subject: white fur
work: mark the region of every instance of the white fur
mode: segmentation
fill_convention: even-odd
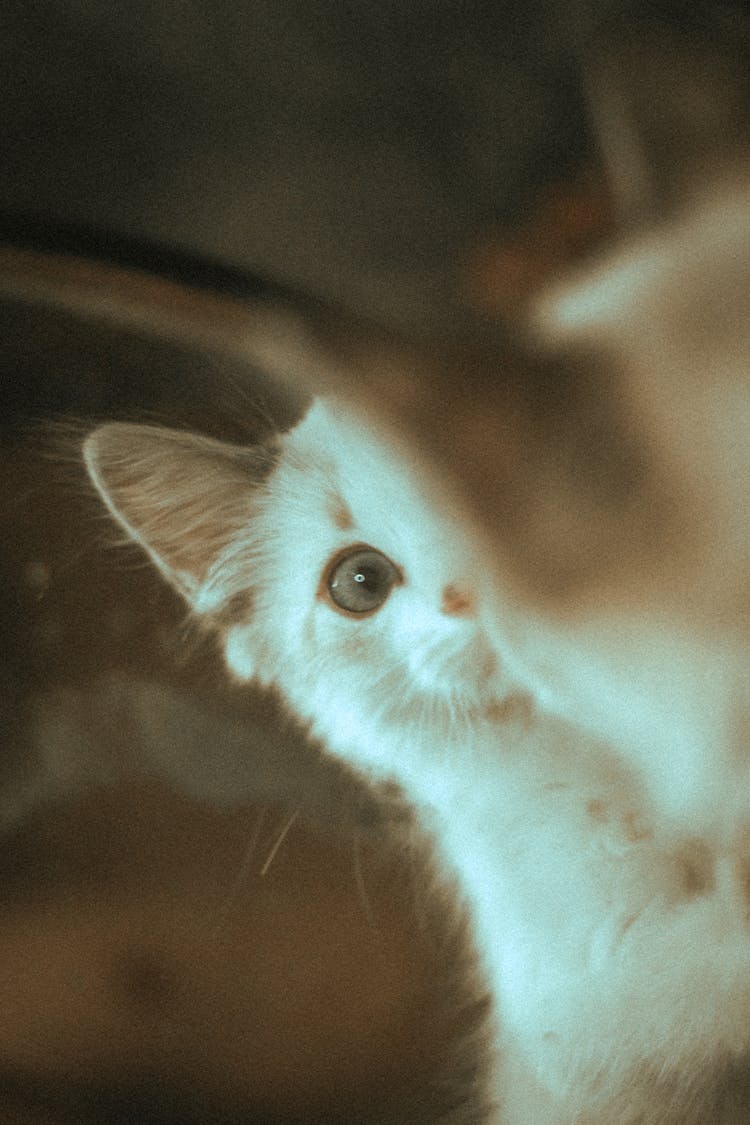
[[[378,777],[400,779],[438,838],[447,865],[458,873],[475,919],[478,942],[498,1007],[498,1119],[508,1125],[580,1121],[688,1121],[687,1105],[669,1116],[636,1092],[636,1076],[674,1074],[676,1085],[696,1086],[696,1072],[750,1052],[750,934],[735,845],[691,839],[669,816],[668,785],[645,776],[643,760],[533,706],[508,672],[508,655],[499,649],[503,620],[481,599],[475,616],[452,616],[441,611],[441,595],[447,584],[471,581],[479,591],[487,584],[458,519],[434,511],[424,485],[362,426],[333,404],[318,402],[282,444],[278,465],[256,489],[250,520],[214,561],[194,599],[194,606],[221,604],[251,585],[254,611],[225,629],[225,658],[235,677],[277,684],[333,752]],[[334,610],[321,593],[321,576],[334,553],[355,542],[378,548],[403,570],[404,579],[377,613],[356,620]],[[354,527],[337,527],[330,513],[331,496],[341,498],[353,516]],[[106,440],[97,449],[96,484],[107,491]],[[137,510],[118,514],[127,527],[138,526]],[[118,513],[118,497],[107,495],[110,507]]]

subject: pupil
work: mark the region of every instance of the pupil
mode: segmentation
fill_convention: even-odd
[[[355,574],[354,577],[355,582],[360,583],[366,582],[365,575],[360,572]]]

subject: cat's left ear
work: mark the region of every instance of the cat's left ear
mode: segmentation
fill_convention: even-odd
[[[276,462],[272,446],[235,446],[192,433],[146,425],[111,423],[94,430],[86,439],[82,448],[89,475],[111,514],[132,539],[144,549],[160,571],[197,612],[208,612],[219,607],[222,592],[206,583],[212,565],[251,518],[255,491]]]

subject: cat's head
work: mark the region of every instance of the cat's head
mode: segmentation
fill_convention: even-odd
[[[499,664],[486,639],[478,596],[478,578],[459,522],[437,518],[419,480],[369,430],[329,402],[316,401],[300,424],[271,448],[230,446],[196,435],[145,426],[108,424],[93,432],[84,444],[88,472],[113,515],[186,599],[194,612],[220,624],[228,666],[238,678],[279,684],[299,710],[322,725],[336,723],[338,731],[366,716],[369,721],[403,724],[461,721],[490,698]]]

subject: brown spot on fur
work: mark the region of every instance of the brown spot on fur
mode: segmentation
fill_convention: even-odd
[[[625,833],[628,841],[634,843],[653,838],[653,833],[650,829],[646,827],[641,817],[637,813],[630,811],[623,816],[623,822],[625,826]]]
[[[638,843],[653,837],[653,832],[647,827],[638,813],[630,811],[624,814],[621,821],[625,838],[630,843]],[[597,798],[591,798],[586,805],[586,812],[591,819],[598,823],[607,823],[610,819],[610,809],[604,800]]]
[[[681,893],[684,897],[691,898],[710,892],[713,888],[715,880],[713,851],[707,843],[699,839],[686,841],[678,851],[676,858]]]
[[[533,715],[533,703],[530,696],[523,693],[514,693],[501,700],[494,700],[488,703],[485,708],[485,717],[490,721],[496,723],[504,723],[512,721],[519,721],[526,726],[530,726]]]
[[[591,819],[599,823],[603,823],[609,820],[609,813],[606,805],[604,801],[600,799],[590,799],[586,805],[586,811]]]
[[[354,522],[352,514],[349,508],[341,496],[336,493],[331,493],[327,499],[326,508],[327,513],[337,529],[344,531],[351,530],[354,526]]]

